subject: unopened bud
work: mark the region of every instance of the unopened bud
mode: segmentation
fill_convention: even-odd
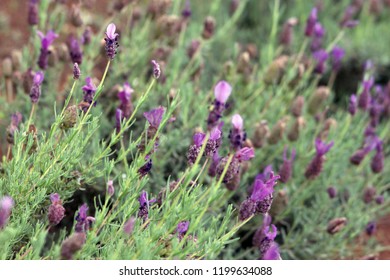
[[[296,118],[288,133],[287,138],[288,136],[289,141],[293,142],[298,140],[300,133],[300,132],[305,125],[306,123],[303,117],[299,117],[297,118]]]
[[[69,15],[71,23],[76,27],[78,27],[82,26],[83,22],[82,15],[81,17],[80,5],[74,5],[76,4],[72,5],[70,12],[70,15]]]
[[[202,37],[205,39],[208,39],[212,37],[214,33],[215,29],[216,22],[214,18],[210,16],[209,16],[205,19],[204,24],[204,28],[202,33]]]
[[[6,78],[10,78],[12,75],[13,70],[12,67],[12,62],[11,58],[7,57],[3,59],[2,67],[3,73],[5,77]]]
[[[272,129],[270,135],[268,139],[268,143],[272,145],[277,144],[283,137],[284,132],[286,127],[286,120],[284,119],[280,119]]]
[[[77,121],[77,109],[76,105],[71,105],[73,106],[69,106],[64,112],[64,118],[62,121],[61,126],[60,124],[61,129],[65,129],[66,130],[70,128],[74,127]]]
[[[300,117],[302,114],[303,109],[305,101],[304,97],[302,96],[297,96],[294,100],[291,107],[291,112],[294,117]]]
[[[261,122],[256,124],[255,129],[255,131],[252,140],[254,147],[259,148],[261,148],[265,143],[270,134],[270,129],[269,129],[267,121],[263,120]]]
[[[314,115],[322,108],[325,101],[326,101],[330,94],[330,90],[328,87],[324,86],[321,86],[317,88],[312,96],[309,101],[308,108],[308,112],[313,115]]]
[[[345,226],[347,222],[347,218],[343,217],[339,218],[336,218],[332,220],[328,223],[327,230],[328,233],[333,235],[334,234],[342,230]]]
[[[264,82],[269,85],[276,83],[280,83],[281,80],[285,72],[289,58],[288,56],[284,55],[277,58],[270,64],[264,77]]]

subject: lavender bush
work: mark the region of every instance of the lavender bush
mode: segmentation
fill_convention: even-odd
[[[28,44],[14,48],[3,61],[0,100],[1,159],[0,168],[0,259],[254,259],[348,259],[376,255],[386,248],[375,240],[376,220],[390,212],[388,193],[390,178],[387,160],[389,153],[390,82],[379,75],[382,60],[369,61],[370,55],[385,54],[384,44],[372,47],[365,36],[373,36],[370,30],[387,30],[388,1],[383,1],[381,9],[375,10],[371,1],[343,1],[335,6],[329,1],[286,3],[282,1],[213,1],[209,2],[154,0],[143,3],[139,1],[113,1],[104,20],[92,13],[87,2],[78,6],[65,5],[67,1],[30,0],[25,24],[30,27]],[[356,53],[361,56],[357,78],[346,75]],[[367,239],[363,244],[357,242],[363,236]]]

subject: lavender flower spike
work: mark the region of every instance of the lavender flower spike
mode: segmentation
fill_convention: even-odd
[[[151,62],[153,66],[153,76],[156,80],[157,79],[159,78],[161,74],[161,70],[160,65],[156,62],[158,61],[152,60],[151,61]]]
[[[306,22],[305,35],[305,36],[310,37],[311,37],[314,31],[314,28],[317,21],[317,9],[315,6],[311,11],[311,12]]]
[[[385,159],[383,151],[383,145],[382,141],[378,140],[376,144],[376,153],[372,159],[371,164],[371,170],[375,173],[380,173],[383,171],[384,165],[384,159]]]
[[[313,53],[313,57],[316,61],[317,63],[315,67],[314,71],[319,74],[323,74],[325,72],[326,68],[326,67],[325,63],[328,58],[328,54],[325,49],[321,49]]]
[[[71,59],[73,63],[82,64],[83,53],[80,46],[78,39],[73,36],[72,35],[69,39],[69,51]]]
[[[37,25],[39,22],[39,13],[38,0],[31,0],[29,1],[28,12],[28,23],[30,26]]]
[[[113,180],[108,180],[107,185],[107,193],[109,196],[113,196],[115,192],[115,189],[113,184]]]
[[[371,97],[370,92],[372,87],[374,83],[374,79],[371,77],[370,79],[363,81],[363,88],[362,92],[359,96],[358,103],[358,107],[362,109],[362,110],[366,110],[368,109],[371,102]]]
[[[277,183],[276,181],[281,177],[277,175],[275,176],[271,171],[269,180],[263,181],[259,179],[255,180],[255,181],[251,196],[242,203],[240,207],[239,216],[240,220],[246,220],[252,215],[260,213],[265,215],[269,210],[273,201],[273,197],[274,187]]]
[[[348,110],[351,115],[354,116],[356,114],[357,108],[357,96],[354,94],[353,93],[350,97]]]
[[[119,109],[121,109],[123,113],[123,117],[128,119],[131,115],[133,111],[133,105],[131,101],[131,96],[134,91],[131,87],[129,83],[125,82],[127,83],[124,83],[123,88],[118,94],[118,98],[119,98],[121,103],[119,107]]]
[[[107,27],[106,32],[106,37],[104,38],[105,42],[105,46],[106,54],[109,59],[113,60],[115,56],[117,53],[117,48],[119,47],[118,38],[119,34],[117,33],[116,32],[116,27],[114,23],[110,23]]]
[[[188,230],[190,222],[188,221],[181,221],[183,222],[179,222],[179,223],[176,230],[177,231],[179,240],[180,240],[184,237]]]
[[[83,110],[85,113],[92,104],[95,106],[96,104],[97,103],[93,102],[94,96],[97,89],[93,82],[91,77],[87,77],[85,81],[86,81],[86,85],[83,86],[82,89],[84,93],[83,102],[84,102],[86,106],[83,106]]]
[[[91,226],[91,225],[95,220],[95,218],[90,216],[87,216],[88,207],[87,204],[83,204],[79,209],[78,213],[75,219],[76,219],[77,222],[75,226],[75,231],[78,232],[87,232]]]
[[[217,127],[216,127],[210,132],[210,136],[207,142],[205,150],[205,155],[208,156],[212,156],[217,150],[221,144],[222,139],[221,138],[222,134],[219,128]]]
[[[243,147],[243,143],[246,139],[246,134],[243,128],[243,121],[242,117],[238,114],[234,114],[232,118],[232,123],[233,127],[230,131],[229,135],[230,143],[234,150],[237,150]]]
[[[50,54],[49,48],[54,41],[58,36],[54,31],[50,30],[45,36],[41,31],[37,31],[37,35],[40,37],[41,41],[41,50],[40,55],[38,59],[38,66],[43,70],[47,69],[48,63],[48,58],[49,52]]]
[[[41,85],[44,79],[44,73],[41,71],[37,71],[33,79],[33,84],[30,91],[30,98],[32,103],[37,103],[40,97],[41,93]]]
[[[160,125],[163,116],[165,112],[165,108],[161,106],[155,108],[148,112],[145,112],[144,115],[145,119],[146,118],[149,123],[151,127],[155,128],[157,130]]]
[[[194,164],[198,156],[201,149],[202,144],[206,136],[204,133],[195,133],[193,137],[193,140],[194,144],[190,146],[188,152],[187,151],[187,156],[188,164],[190,165]]]
[[[0,230],[4,228],[6,225],[10,217],[12,208],[13,208],[14,204],[14,202],[12,198],[8,196],[4,196],[0,201]]]
[[[207,121],[208,126],[208,130],[212,130],[214,127],[218,126],[220,118],[221,118],[224,110],[225,110],[226,106],[226,102],[230,95],[232,90],[232,87],[225,81],[221,81],[216,84],[216,85],[214,89],[214,93],[215,99],[212,109],[209,113],[209,115]]]
[[[285,148],[283,154],[283,163],[280,169],[279,173],[280,177],[280,181],[284,183],[287,183],[291,177],[292,173],[292,165],[295,158],[296,153],[295,149],[292,149],[291,153],[291,157],[289,160],[287,157],[287,148]]]
[[[59,224],[65,215],[65,209],[62,204],[62,202],[58,193],[55,193],[50,195],[50,199],[52,203],[49,208],[48,211],[48,219],[51,225],[55,225]]]
[[[312,160],[308,166],[305,172],[305,177],[309,179],[313,179],[319,175],[321,173],[324,161],[325,161],[325,154],[330,150],[334,143],[333,141],[328,144],[325,143],[320,140],[322,139],[316,139],[315,143],[316,153],[315,157]]]
[[[339,71],[341,67],[341,62],[343,58],[345,55],[345,50],[342,48],[338,46],[336,46],[332,49],[331,53],[332,61],[332,65],[333,71]]]
[[[131,235],[134,229],[136,218],[134,217],[130,217],[126,222],[123,227],[123,231],[128,235]]]
[[[140,205],[138,215],[138,217],[142,219],[144,223],[148,220],[149,208],[151,202],[152,204],[153,200],[148,200],[148,194],[146,191],[142,191],[142,192],[138,200],[139,200]]]
[[[81,75],[81,71],[79,67],[78,63],[74,63],[73,70],[73,77],[76,81],[77,80],[79,79]]]

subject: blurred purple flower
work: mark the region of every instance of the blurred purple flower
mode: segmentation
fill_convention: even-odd
[[[208,129],[211,130],[215,127],[218,126],[219,121],[226,107],[226,102],[230,95],[232,90],[232,87],[227,82],[222,80],[217,83],[214,89],[214,93],[215,99],[212,109],[209,113],[209,115],[207,121],[208,125]]]
[[[40,55],[38,59],[38,66],[43,70],[47,69],[48,63],[48,56],[50,53],[49,48],[54,41],[58,36],[55,32],[51,30],[47,32],[46,36],[40,31],[38,29],[37,34],[41,40],[41,46]]]
[[[113,185],[113,180],[108,180],[107,185],[107,193],[109,196],[113,196],[115,192],[114,183]]]
[[[314,31],[315,24],[317,23],[317,9],[315,6],[311,11],[308,18],[306,22],[305,35],[305,36],[310,37],[311,37]]]
[[[55,225],[59,224],[65,215],[65,209],[62,204],[62,202],[58,193],[54,193],[50,195],[50,199],[52,203],[49,207],[48,212],[48,219],[51,225]]]
[[[30,98],[32,103],[37,103],[40,97],[41,93],[41,85],[44,79],[44,73],[41,71],[37,71],[39,72],[36,72],[34,77],[33,80],[33,84],[31,88],[30,94]]]
[[[332,49],[331,53],[332,61],[332,65],[333,71],[339,71],[341,66],[341,62],[343,58],[345,55],[345,50],[342,48],[338,46],[336,46]]]
[[[334,143],[333,141],[328,144],[327,144],[323,142],[318,137],[315,142],[316,154],[312,160],[309,164],[305,172],[305,177],[309,179],[313,179],[315,178],[321,173],[324,161],[325,161],[325,154],[330,150]]]
[[[136,220],[136,218],[134,217],[130,217],[125,223],[123,227],[123,231],[128,235],[131,235],[134,229],[135,224]]]
[[[123,113],[123,117],[128,119],[131,115],[133,110],[133,105],[131,101],[131,96],[134,91],[131,87],[129,83],[125,82],[127,83],[124,83],[123,88],[118,94],[118,98],[119,98],[121,103],[119,107],[119,109],[121,109]]]
[[[155,60],[151,60],[151,64],[153,65],[153,76],[156,80],[157,79],[160,77],[161,73],[161,69],[159,63]]]
[[[296,153],[295,149],[292,149],[290,159],[287,158],[287,147],[285,147],[283,154],[283,163],[279,171],[280,179],[281,182],[286,183],[288,182],[292,175],[293,162],[295,158]]]
[[[326,65],[325,64],[328,58],[328,54],[325,49],[321,49],[317,51],[316,50],[313,54],[313,57],[316,61],[317,63],[314,69],[314,72],[319,74],[323,74],[324,73],[326,69]]]
[[[90,228],[92,224],[95,220],[95,218],[91,216],[87,216],[88,207],[87,204],[84,203],[79,209],[78,213],[75,218],[77,222],[75,226],[75,231],[78,232],[87,232]]]
[[[363,110],[367,110],[369,107],[371,100],[371,96],[370,92],[372,87],[374,84],[374,79],[371,77],[370,79],[363,81],[363,88],[358,100],[358,107],[362,109]]]
[[[69,52],[71,59],[73,63],[77,63],[81,66],[82,62],[83,55],[79,41],[76,37],[72,35],[72,36],[69,37],[68,47],[69,45]]]
[[[351,115],[354,116],[356,114],[357,108],[357,96],[354,94],[353,93],[350,97],[348,110]]]
[[[38,0],[31,0],[29,1],[28,12],[28,24],[31,26],[37,25],[39,22],[39,13]]]
[[[6,225],[10,217],[12,208],[13,208],[14,204],[14,203],[13,199],[9,196],[4,196],[0,201],[0,230],[4,228]]]
[[[242,117],[238,114],[234,114],[232,118],[232,124],[233,128],[230,131],[228,136],[231,145],[234,150],[237,150],[243,147],[243,143],[246,139],[246,133],[244,130],[243,125],[243,121]]]

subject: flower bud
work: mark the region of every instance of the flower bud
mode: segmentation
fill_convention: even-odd
[[[13,71],[12,62],[11,58],[7,57],[5,59],[4,57],[2,64],[2,68],[3,74],[5,78],[10,78],[12,75]]]
[[[368,186],[370,187],[366,187],[363,191],[363,201],[367,204],[371,203],[375,198],[376,194],[376,189],[372,186]]]
[[[291,107],[291,114],[295,117],[297,118],[301,116],[302,114],[303,109],[305,100],[304,97],[305,96],[297,96],[294,100]]]
[[[71,128],[74,127],[77,122],[77,118],[78,114],[77,113],[77,109],[76,105],[71,105],[73,106],[69,106],[64,112],[64,117],[62,121],[60,126],[62,130],[63,129],[66,130]]]
[[[297,118],[296,118],[288,133],[287,138],[288,136],[289,141],[293,142],[298,140],[300,133],[300,132],[304,127],[306,123],[303,117],[299,117]]]
[[[276,124],[272,129],[270,135],[268,139],[268,143],[272,145],[273,145],[277,144],[281,139],[282,141],[283,136],[286,126],[286,118],[279,120]]]
[[[314,115],[322,108],[324,103],[328,98],[330,95],[330,90],[328,87],[324,86],[321,86],[317,88],[312,96],[309,101],[308,108],[308,112],[313,115]]]
[[[347,218],[343,217],[339,218],[336,218],[332,220],[328,223],[327,230],[328,233],[333,235],[334,234],[342,230],[345,226],[347,222]]]
[[[265,143],[270,134],[270,130],[268,126],[268,124],[266,120],[262,120],[261,122],[256,124],[255,129],[255,131],[252,140],[253,144],[255,148],[261,148]]]
[[[285,73],[286,69],[289,60],[289,56],[283,55],[274,60],[269,66],[266,72],[264,77],[264,81],[267,85],[271,85],[275,83],[279,84],[282,78]]]
[[[209,16],[205,19],[204,24],[204,28],[202,33],[202,37],[205,39],[209,39],[213,36],[215,29],[216,22],[214,18],[210,16]]]
[[[73,259],[74,254],[82,248],[86,240],[86,236],[84,232],[76,232],[71,236],[66,239],[62,244],[61,251],[61,259],[65,260],[69,260]]]

